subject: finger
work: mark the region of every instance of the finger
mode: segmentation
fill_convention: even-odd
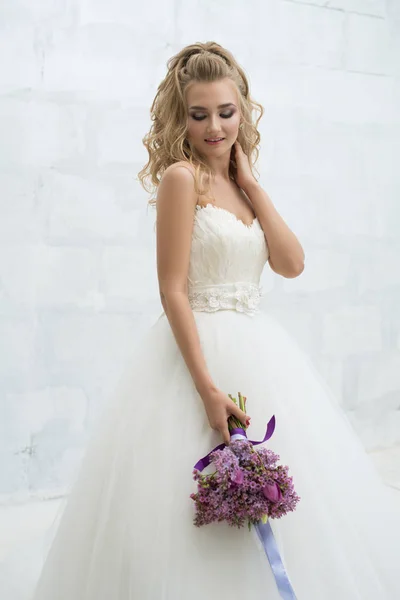
[[[232,411],[233,413],[239,420],[242,424],[248,426],[251,418],[243,411],[236,405],[235,404],[233,408],[232,406]]]
[[[230,442],[230,435],[227,421],[225,421],[223,425],[220,428],[220,432],[222,436],[224,443],[228,445]]]

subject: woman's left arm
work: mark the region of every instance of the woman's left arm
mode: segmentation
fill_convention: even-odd
[[[277,273],[287,278],[295,278],[303,272],[305,256],[303,249],[295,234],[291,231],[277,211],[268,195],[262,188],[254,177],[247,156],[244,152],[240,143],[237,139],[234,145],[234,154],[237,166],[236,181],[237,185],[243,190],[250,201],[265,235],[269,252],[269,257],[268,261],[272,269]]]
[[[287,225],[274,206],[270,198],[257,181],[255,179],[244,185],[243,190],[248,197],[253,207],[259,222],[264,232],[266,238],[269,251],[269,257],[268,261],[272,269],[277,273],[287,278],[294,278],[298,276],[303,272],[304,268],[305,255],[302,246],[297,238]]]

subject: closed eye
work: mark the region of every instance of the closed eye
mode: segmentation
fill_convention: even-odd
[[[199,116],[193,115],[191,115],[194,120],[199,121],[204,120],[206,117],[206,115]],[[228,113],[226,113],[219,115],[223,118],[227,119],[232,117],[234,113],[232,112]]]

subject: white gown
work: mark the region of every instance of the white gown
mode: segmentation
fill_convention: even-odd
[[[400,501],[383,483],[338,402],[303,351],[274,318],[258,310],[261,274],[268,257],[268,248],[258,219],[248,227],[227,210],[210,205],[196,210],[189,273],[189,295],[207,365],[215,384],[226,393],[247,395],[247,409],[253,421],[248,431],[249,439],[262,439],[271,415],[276,417],[276,429],[268,444],[289,467],[300,500],[295,511],[270,523],[297,600],[400,600]],[[254,529],[236,529],[222,523],[196,528],[193,524],[194,504],[188,495],[196,489],[191,472],[196,461],[221,441],[220,435],[211,429],[202,405],[164,312],[146,335],[97,424],[82,461],[31,600],[218,600],[222,598],[254,600],[281,600],[270,566]]]

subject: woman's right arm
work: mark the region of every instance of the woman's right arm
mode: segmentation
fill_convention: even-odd
[[[228,418],[232,413],[244,423],[249,418],[227,395],[216,387],[209,373],[201,348],[196,322],[188,298],[187,282],[196,199],[193,176],[187,167],[175,164],[165,170],[159,185],[156,204],[157,208],[157,271],[161,301],[176,341],[198,392],[203,401],[211,427],[220,431],[226,444],[230,439],[227,423]]]

